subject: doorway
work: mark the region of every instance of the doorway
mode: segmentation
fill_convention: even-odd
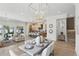
[[[66,18],[59,18],[61,19],[57,19],[56,22],[56,30],[57,28],[56,32],[57,36],[56,34],[57,38],[57,40],[61,41],[65,41],[66,43],[67,39],[67,35],[66,32],[67,34],[66,23]]]
[[[56,20],[56,26],[57,28],[56,29],[58,30],[56,32],[57,32],[57,40],[55,45],[55,48],[54,48],[54,54],[55,56],[74,56],[74,55],[77,55],[75,54],[75,26],[74,25],[76,24],[74,23],[75,21],[74,21],[75,20],[74,17],[70,17],[70,18],[63,18],[63,19],[58,19]],[[64,40],[58,40],[59,38],[58,35],[60,35],[61,31],[65,32],[66,31],[66,34],[67,34],[67,41],[64,41]],[[61,24],[62,23],[62,20],[66,20],[66,22],[65,23],[63,22],[64,24]],[[66,36],[65,33],[64,34]],[[60,25],[61,24],[61,25]],[[65,30],[66,29],[66,30]],[[65,30],[65,31],[64,30]]]

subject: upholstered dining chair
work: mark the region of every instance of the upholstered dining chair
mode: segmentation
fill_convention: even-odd
[[[43,56],[49,56],[52,52],[54,48],[54,42],[50,43],[48,47],[43,50],[42,55]]]
[[[54,48],[54,42],[56,41],[52,41],[48,46],[49,47],[47,47],[43,50],[41,54],[37,54],[36,56],[48,56],[53,52]]]

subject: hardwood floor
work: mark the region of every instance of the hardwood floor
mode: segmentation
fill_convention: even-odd
[[[21,53],[25,53],[18,48],[18,47],[23,44],[24,44],[24,42],[20,42],[6,47],[0,48],[0,56],[10,56],[9,52],[10,48],[11,50],[15,50],[18,55],[23,54]]]
[[[75,50],[74,43],[61,41],[56,41],[54,49],[54,56],[75,56],[76,54],[75,55]]]
[[[67,38],[68,42],[62,41],[56,41],[54,51],[54,55],[57,56],[76,56],[75,49],[75,30],[68,30],[67,33]]]

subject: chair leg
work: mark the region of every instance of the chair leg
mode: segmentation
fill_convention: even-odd
[[[54,49],[52,55],[54,56]]]
[[[54,56],[54,49],[51,54],[50,52],[50,56]]]

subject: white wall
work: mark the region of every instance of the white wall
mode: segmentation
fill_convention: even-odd
[[[75,47],[76,53],[79,57],[79,4],[77,4],[75,5],[76,11],[75,9],[76,13],[75,16],[76,14],[75,19],[75,28],[76,32],[75,35],[76,33],[76,37],[75,40],[76,38],[75,44],[76,42]]]
[[[4,18],[0,17],[0,23],[1,25],[5,25],[13,27],[18,26],[24,26],[24,22],[19,21],[10,19],[9,20],[6,18]]]
[[[51,40],[56,40],[57,39],[56,32],[56,20],[59,19],[63,18],[67,18],[67,14],[63,14],[59,15],[50,17],[47,18],[47,38]],[[52,27],[53,33],[51,34],[49,33],[50,27],[49,29],[49,24],[53,24],[53,29]],[[67,39],[67,33],[66,35],[66,41]]]
[[[56,21],[55,17],[50,17],[48,18],[47,19],[47,38],[50,40],[56,40]],[[49,24],[53,24],[53,28],[50,28],[49,29]],[[51,29],[53,30],[53,33],[50,34],[49,31]]]

